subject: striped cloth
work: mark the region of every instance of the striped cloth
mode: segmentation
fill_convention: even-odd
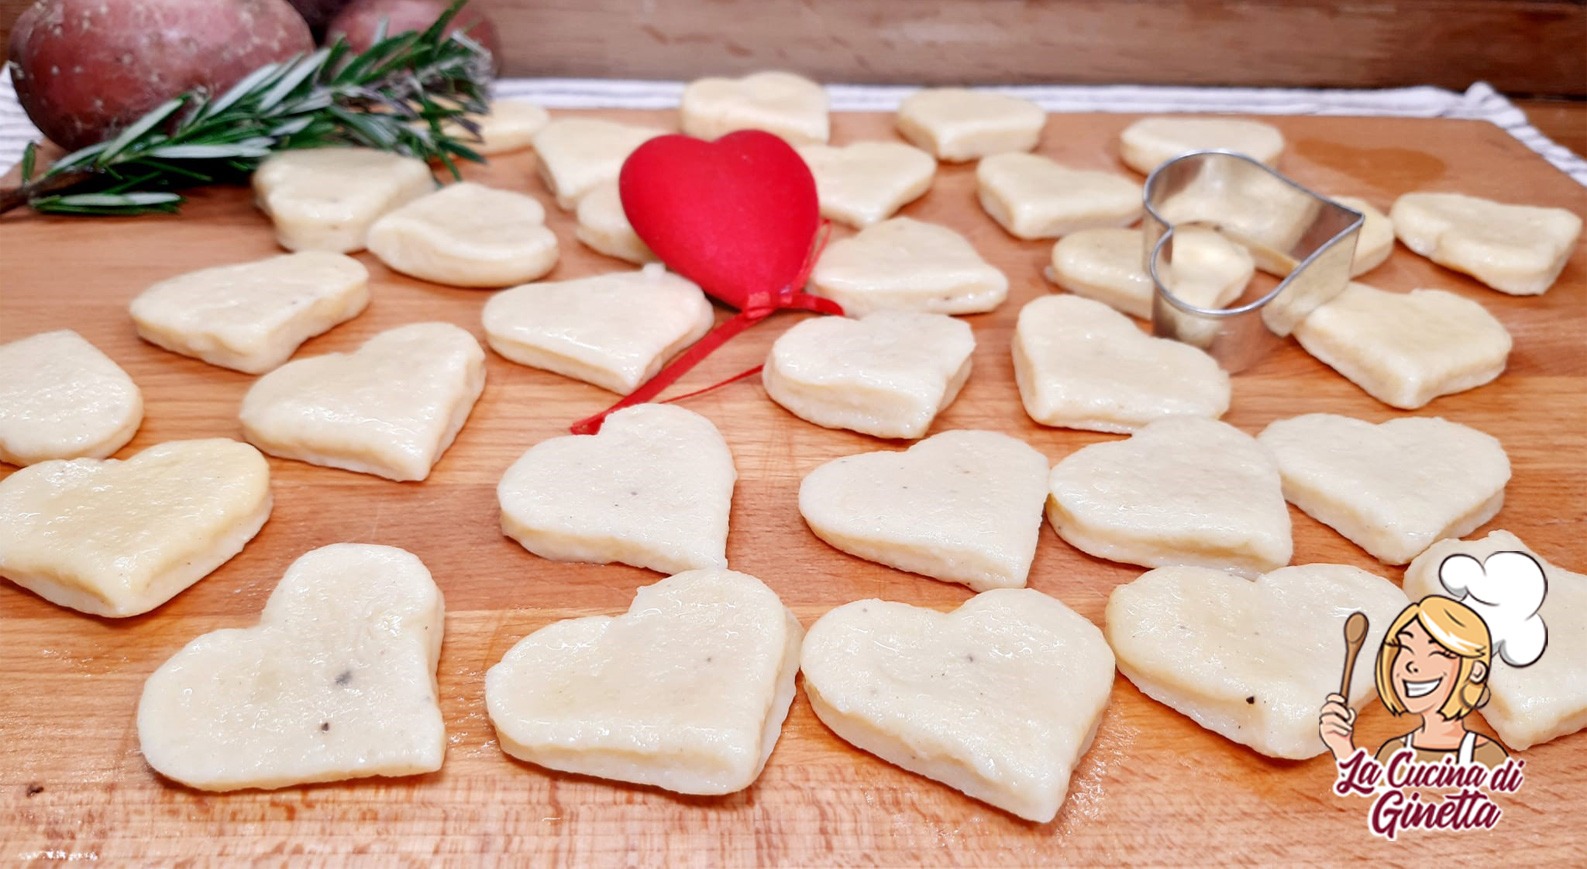
[[[1582,185],[1587,187],[1587,160],[1550,140],[1529,123],[1524,113],[1486,83],[1473,84],[1464,94],[1430,86],[1380,90],[1336,90],[1106,86],[1011,86],[990,89],[1031,100],[1051,112],[1173,113],[1178,112],[1429,117],[1482,120],[1494,123]],[[507,79],[497,82],[496,95],[529,100],[550,108],[669,108],[678,104],[684,84],[680,82],[579,79]],[[9,72],[0,74],[0,167],[8,168],[18,161],[25,144],[39,135],[17,104]],[[827,85],[834,111],[892,111],[913,86]]]

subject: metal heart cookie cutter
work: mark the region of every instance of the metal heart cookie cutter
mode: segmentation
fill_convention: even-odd
[[[1146,268],[1154,286],[1153,333],[1197,346],[1211,353],[1226,370],[1237,371],[1257,360],[1279,338],[1287,336],[1309,313],[1341,292],[1347,284],[1363,216],[1310,190],[1251,157],[1219,149],[1191,152],[1163,163],[1150,174],[1144,186]],[[1208,308],[1184,300],[1170,287],[1176,229],[1192,225],[1210,227],[1250,252],[1258,268],[1283,279],[1259,298],[1230,307]]]

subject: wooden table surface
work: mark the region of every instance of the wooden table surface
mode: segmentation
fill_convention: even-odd
[[[499,534],[494,485],[521,451],[613,400],[608,392],[490,357],[484,398],[427,483],[404,484],[272,458],[273,517],[237,558],[153,614],[116,622],[58,609],[8,583],[0,583],[0,858],[172,861],[192,857],[379,854],[417,858],[503,854],[536,862],[708,865],[1143,863],[1389,860],[1395,862],[1580,859],[1579,807],[1587,803],[1587,736],[1579,734],[1524,751],[1526,786],[1498,799],[1506,814],[1492,834],[1411,833],[1393,845],[1368,835],[1365,800],[1332,797],[1333,765],[1327,755],[1305,762],[1272,761],[1205,731],[1118,680],[1094,746],[1075,772],[1065,809],[1053,824],[1031,825],[855,750],[826,731],[800,696],[762,779],[745,793],[701,799],[544,771],[504,757],[484,710],[482,673],[522,636],[559,618],[625,610],[635,590],[661,576],[629,567],[549,563]],[[251,625],[285,567],[305,550],[339,541],[397,544],[420,555],[445,593],[448,615],[439,679],[450,748],[442,771],[424,776],[214,796],[175,786],[152,773],[139,754],[133,713],[144,678],[190,639],[214,628]],[[144,427],[120,457],[169,439],[241,435],[235,412],[252,378],[158,350],[137,340],[125,306],[145,286],[180,272],[273,254],[273,233],[241,189],[200,191],[182,216],[91,220],[12,215],[0,220],[0,341],[70,326],[117,360],[144,390]],[[1509,369],[1497,382],[1423,409],[1498,435],[1515,466],[1504,509],[1487,528],[1508,528],[1546,557],[1581,571],[1587,536],[1587,256],[1579,246],[1560,281],[1545,297],[1507,297],[1401,250],[1366,280],[1384,288],[1442,287],[1483,303],[1515,336]],[[832,606],[873,595],[946,610],[968,599],[968,590],[892,570],[833,551],[808,532],[795,509],[799,478],[831,457],[901,445],[809,425],[779,409],[752,380],[687,401],[724,431],[740,470],[728,550],[731,566],[764,578],[807,625]],[[1441,189],[1587,212],[1584,191],[1490,124],[1402,119],[1271,118],[1290,138],[1281,169],[1324,192],[1361,195],[1384,209],[1406,190]],[[956,227],[1011,278],[1010,300],[996,312],[968,318],[979,342],[968,387],[933,429],[992,428],[1023,437],[1053,460],[1110,436],[1035,427],[1021,411],[1008,351],[1018,307],[1052,289],[1040,276],[1051,243],[1013,241],[974,205],[972,167],[942,167],[932,192],[903,213]],[[1377,402],[1290,343],[1236,378],[1229,422],[1252,434],[1276,418],[1323,410],[1379,421],[1403,415]],[[409,281],[361,254],[372,274],[374,303],[361,317],[305,345],[301,355],[351,349],[376,332],[411,321],[449,320],[482,337],[479,314],[488,294]],[[1099,623],[1109,591],[1142,571],[1084,556],[1044,527],[1029,583]],[[1114,138],[1131,117],[1086,115],[1052,117],[1040,150],[1072,165],[1119,170]],[[523,153],[469,174],[543,199],[563,248],[555,279],[625,268],[578,245]],[[782,314],[735,340],[674,389],[701,385],[760,362],[775,336],[802,315]],[[1295,562],[1345,562],[1400,580],[1331,530],[1294,510]],[[887,116],[836,116],[836,142],[892,137]],[[1362,743],[1373,745],[1405,728],[1374,704],[1358,725]],[[671,113],[627,113],[635,119],[672,125]]]

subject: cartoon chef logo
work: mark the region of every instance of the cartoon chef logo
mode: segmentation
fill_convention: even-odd
[[[1547,630],[1539,612],[1548,586],[1541,565],[1527,553],[1503,550],[1482,561],[1465,554],[1451,555],[1440,564],[1439,579],[1443,590],[1408,605],[1386,630],[1373,669],[1378,696],[1395,718],[1416,718],[1417,726],[1382,743],[1371,755],[1354,741],[1355,710],[1348,705],[1350,675],[1367,629],[1365,614],[1354,613],[1346,625],[1347,654],[1341,692],[1329,695],[1320,712],[1319,733],[1338,764],[1337,794],[1375,797],[1368,823],[1374,834],[1394,840],[1402,830],[1493,828],[1503,811],[1487,794],[1513,792],[1520,787],[1525,760],[1514,759],[1498,741],[1467,728],[1468,715],[1486,705],[1495,657],[1510,667],[1527,667],[1540,659],[1547,645]],[[1447,796],[1424,798],[1424,790],[1447,790]]]

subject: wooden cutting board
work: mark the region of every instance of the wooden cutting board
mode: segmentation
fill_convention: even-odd
[[[1587,734],[1524,751],[1526,780],[1493,833],[1412,833],[1391,844],[1368,835],[1366,800],[1332,797],[1332,760],[1271,761],[1202,729],[1118,680],[1094,746],[1075,772],[1065,810],[1053,824],[1031,825],[851,748],[824,729],[800,696],[762,779],[746,793],[697,799],[546,771],[504,757],[484,710],[482,673],[522,636],[559,618],[624,611],[636,589],[661,577],[635,568],[547,563],[499,534],[494,485],[519,453],[612,401],[610,393],[491,356],[484,398],[427,483],[409,485],[272,458],[275,511],[262,533],[235,559],[152,615],[115,622],[82,616],[0,582],[0,859],[125,859],[161,863],[192,857],[378,854],[410,857],[504,855],[541,863],[708,865],[1145,863],[1484,860],[1581,858],[1578,807],[1587,804]],[[202,794],[158,779],[139,755],[133,716],[143,679],[182,645],[209,629],[252,625],[287,564],[309,549],[341,540],[399,545],[419,554],[445,592],[448,614],[439,678],[450,746],[444,770],[429,776],[223,795]],[[241,435],[235,413],[251,378],[141,344],[126,313],[128,300],[149,284],[177,273],[276,253],[271,228],[242,189],[201,190],[180,217],[50,219],[16,213],[0,221],[0,341],[70,326],[124,366],[145,392],[146,422],[121,457],[169,439]],[[1509,370],[1493,385],[1436,401],[1424,410],[1499,436],[1515,467],[1503,512],[1486,528],[1508,528],[1546,557],[1579,570],[1587,566],[1587,256],[1579,246],[1560,281],[1545,297],[1511,298],[1400,250],[1367,279],[1382,288],[1444,287],[1486,305],[1515,335]],[[872,596],[949,610],[969,597],[967,590],[885,568],[833,551],[808,532],[796,510],[797,483],[812,467],[837,456],[901,445],[816,427],[781,411],[752,380],[687,401],[725,433],[740,472],[728,550],[732,566],[765,579],[807,625],[832,606]],[[1276,118],[1291,143],[1280,168],[1321,191],[1362,196],[1385,210],[1401,192],[1432,188],[1587,212],[1583,190],[1495,127],[1481,123],[1399,119]],[[1010,300],[994,313],[968,318],[979,340],[969,385],[933,429],[992,428],[1024,438],[1053,460],[1109,436],[1039,428],[1023,414],[1012,378],[1009,338],[1020,305],[1053,289],[1041,277],[1051,243],[1011,240],[975,204],[973,166],[942,166],[932,192],[903,213],[956,227],[1011,278]],[[1331,411],[1377,421],[1400,416],[1291,344],[1236,377],[1229,422],[1253,434],[1275,418]],[[420,320],[452,321],[479,336],[485,292],[435,287],[398,276],[361,254],[373,276],[373,304],[360,318],[306,344],[301,355],[353,349],[377,331]],[[1142,571],[1086,557],[1044,528],[1029,582],[1100,624],[1109,591]],[[529,191],[546,203],[563,252],[553,280],[625,268],[582,247],[534,174],[534,156],[520,153],[468,174],[497,186]],[[1071,166],[1120,170],[1114,142],[1127,116],[1053,115],[1041,151]],[[680,393],[759,363],[775,336],[802,315],[781,314],[734,341],[674,389]],[[1341,562],[1401,579],[1325,526],[1294,510],[1295,562]],[[835,142],[892,137],[889,116],[835,116]],[[1360,742],[1371,746],[1408,728],[1375,704],[1360,718]],[[609,117],[671,125],[672,113],[608,112]]]

